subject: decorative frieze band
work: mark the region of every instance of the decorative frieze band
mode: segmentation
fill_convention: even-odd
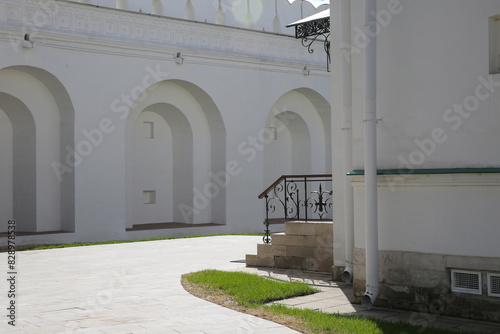
[[[77,36],[94,37],[123,42],[154,45],[158,46],[173,47],[211,52],[219,52],[275,60],[307,63],[311,64],[324,65],[324,54],[319,51],[313,54],[309,54],[294,37],[258,31],[165,17],[86,5],[73,2],[46,0],[5,0],[0,3],[0,24],[15,27],[22,27],[25,32],[33,32],[48,31],[52,33],[71,34]]]

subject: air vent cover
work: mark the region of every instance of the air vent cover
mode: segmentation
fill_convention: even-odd
[[[488,295],[491,296],[496,297],[500,297],[500,274],[493,273],[489,273],[487,274],[488,282]]]
[[[452,291],[455,292],[474,294],[481,295],[482,293],[481,273],[477,272],[458,270],[451,270]]]

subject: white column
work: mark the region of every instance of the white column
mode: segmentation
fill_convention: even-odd
[[[119,9],[128,10],[129,8],[129,1],[127,0],[116,0],[116,8]]]
[[[164,15],[164,10],[163,5],[161,0],[152,0],[152,14],[159,15]]]

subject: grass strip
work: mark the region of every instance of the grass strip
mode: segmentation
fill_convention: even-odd
[[[371,333],[375,334],[396,333],[444,334],[458,333],[442,329],[430,328],[425,328],[402,322],[391,322],[375,319],[371,319],[345,315],[331,314],[313,310],[305,309],[290,308],[282,305],[277,304],[273,305],[263,306],[263,309],[271,313],[290,316],[298,318],[304,321],[304,326],[309,329],[310,333],[329,333],[342,334]]]
[[[262,234],[209,234],[205,235],[193,235],[177,237],[145,238],[147,239],[121,240],[114,240],[102,242],[75,243],[67,244],[38,245],[36,246],[28,246],[24,248],[23,246],[18,246],[17,251],[39,250],[54,249],[75,247],[90,246],[100,245],[117,244],[126,243],[145,242],[150,241],[169,240],[176,239],[197,238],[204,237],[237,235],[238,236],[262,236]],[[8,251],[5,249],[0,251],[0,253]]]
[[[191,274],[186,277],[189,282],[194,283],[202,284],[212,289],[217,289],[222,290],[232,296],[236,302],[249,307],[253,307],[273,301],[280,300],[297,296],[301,296],[319,292],[319,290],[311,287],[305,283],[295,282],[283,282],[262,277],[255,274],[251,274],[239,272],[227,272],[215,270],[204,270]]]
[[[279,304],[267,304],[273,301],[310,294],[318,291],[304,283],[294,282],[282,282],[262,277],[255,274],[236,272],[227,272],[215,270],[205,270],[183,275],[181,281],[185,289],[192,294],[198,297],[234,310],[263,318],[286,326],[306,334],[390,334],[394,333],[401,334],[417,333],[422,334],[455,334],[455,331],[417,326],[402,322],[392,322],[375,319],[362,318],[350,315],[342,315],[326,313],[307,309],[290,308]]]

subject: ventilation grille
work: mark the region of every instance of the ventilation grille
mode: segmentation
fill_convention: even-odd
[[[488,295],[491,296],[496,297],[500,297],[500,274],[498,274],[488,273]]]
[[[481,273],[477,272],[463,271],[453,270],[451,271],[452,281],[452,291],[456,292],[473,294],[482,295]]]

